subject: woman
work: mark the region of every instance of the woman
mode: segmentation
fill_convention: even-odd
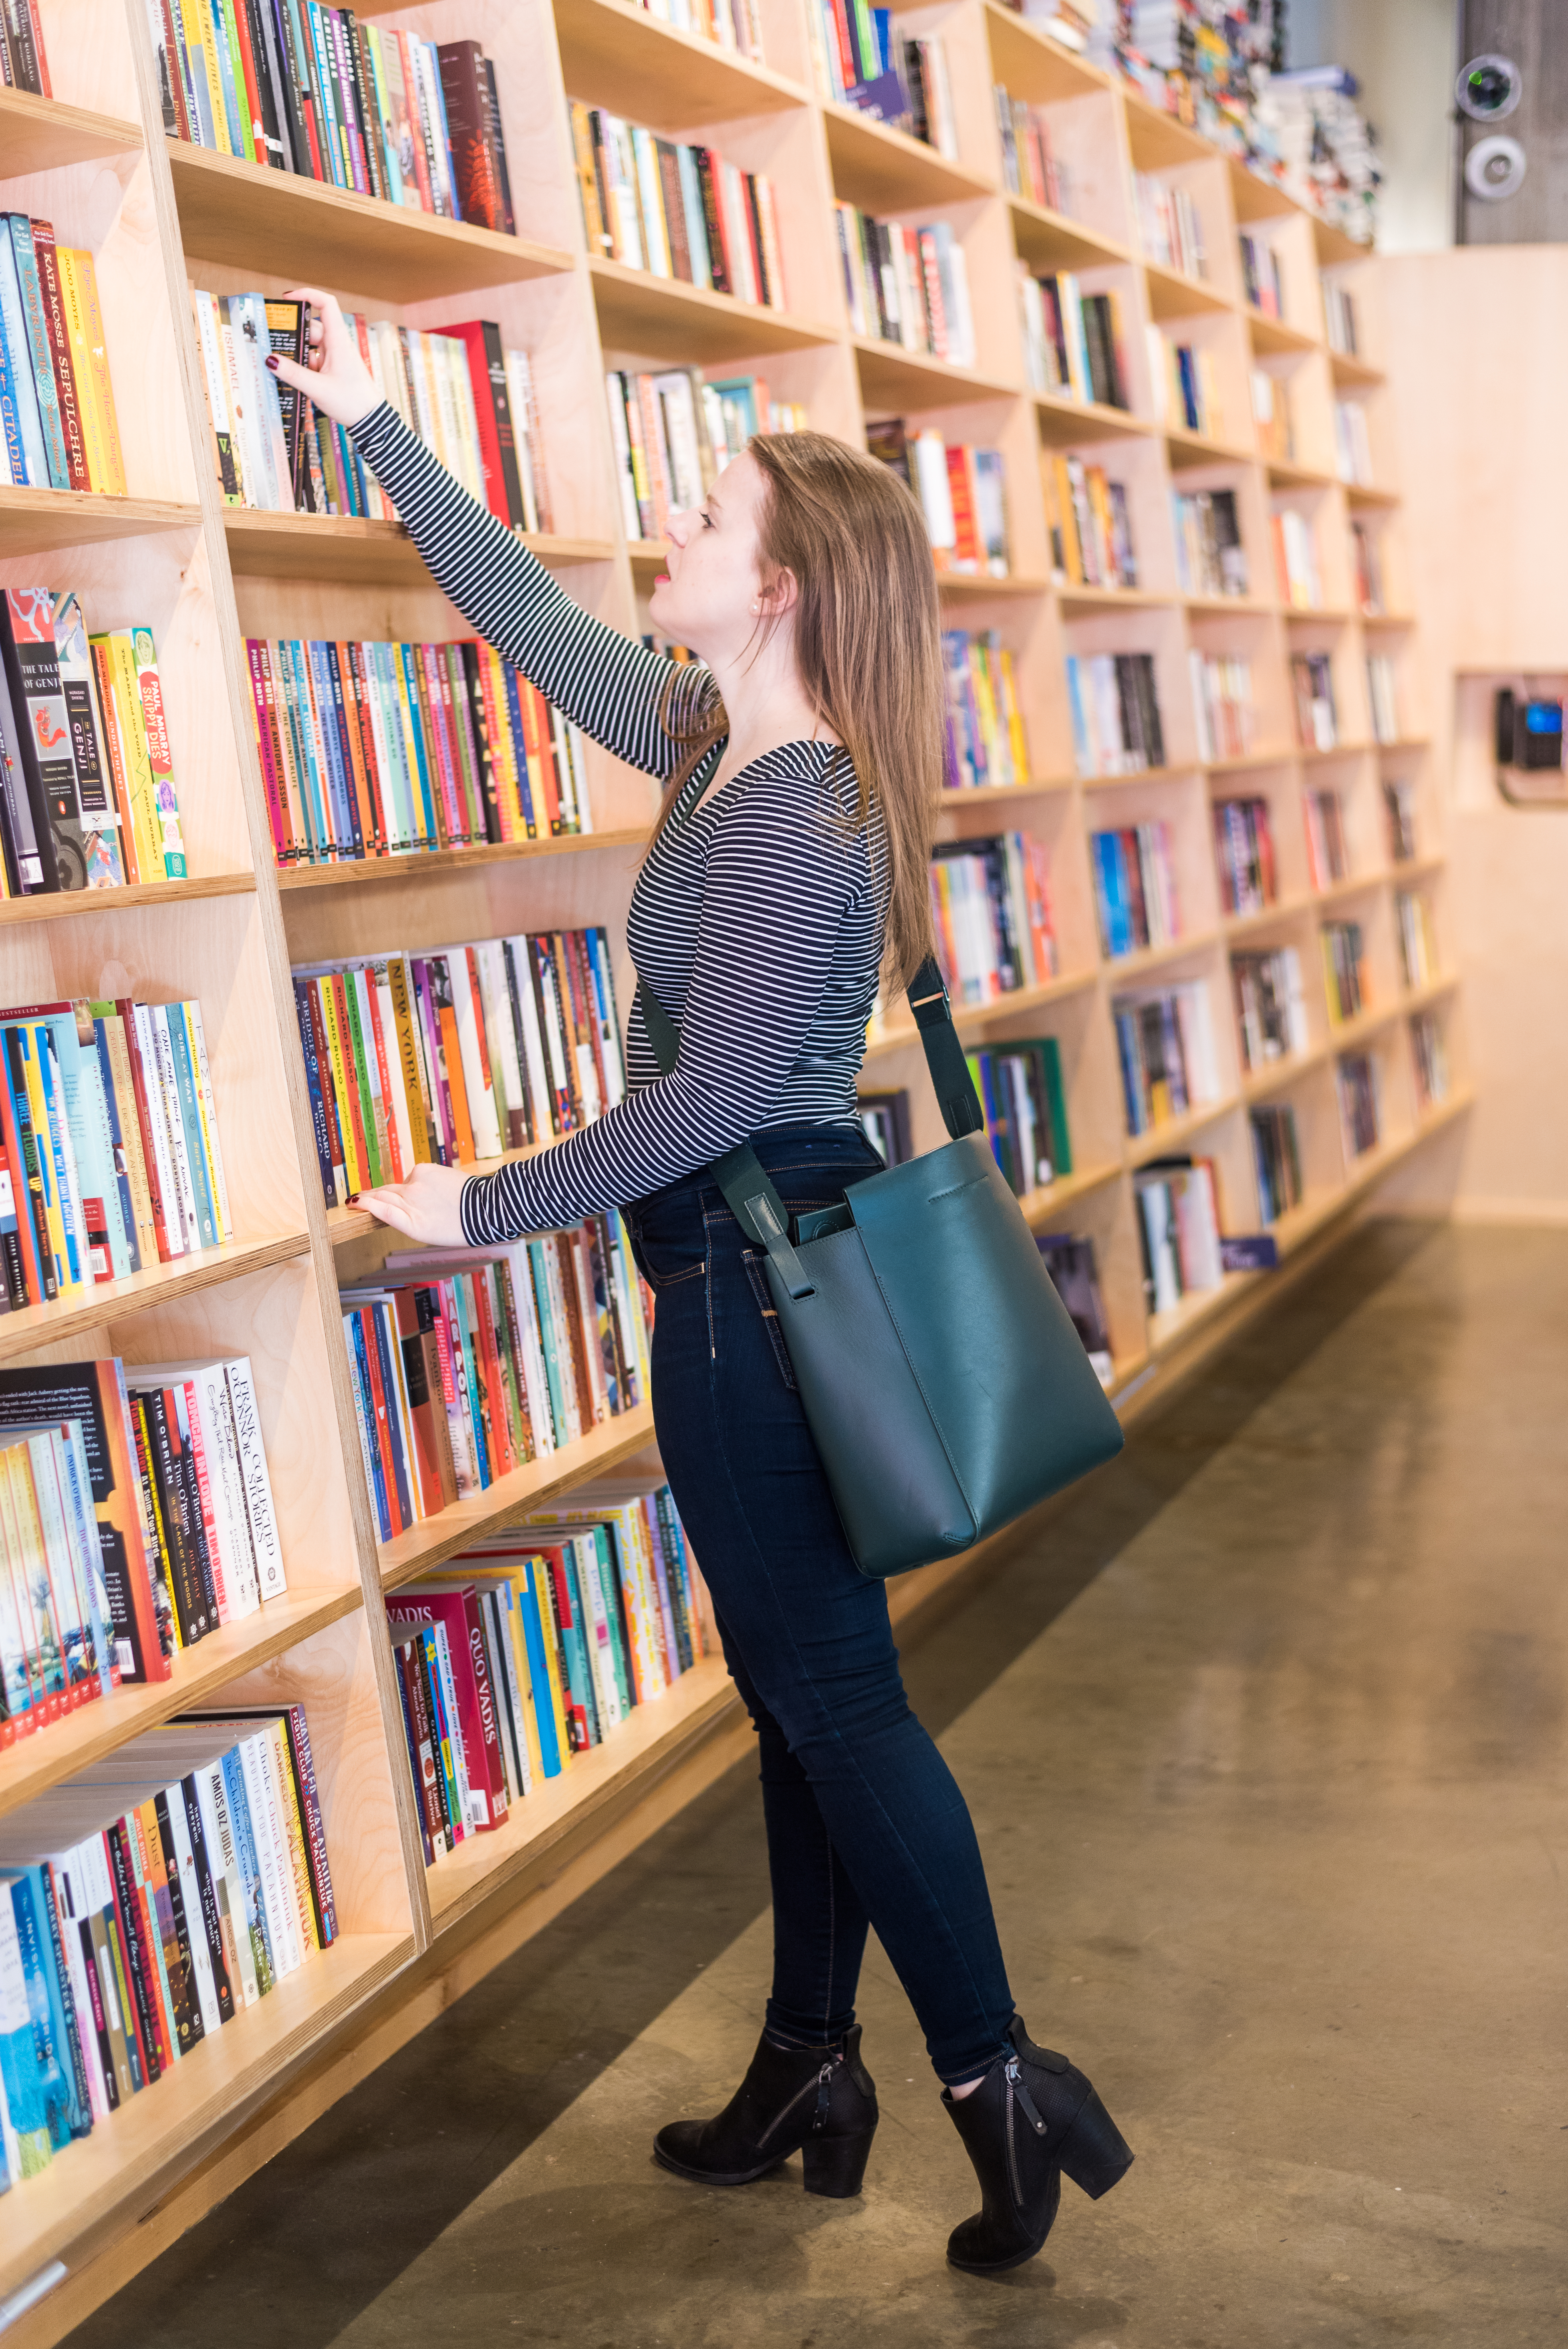
[[[655,2142],[664,2167],[708,2184],[744,2184],[800,2149],[808,2192],[857,2194],[879,2115],[853,2013],[867,1926],[873,1925],[921,2020],[945,2102],[978,2175],[984,2207],[949,2239],[954,2265],[993,2273],[1034,2256],[1055,2219],[1061,2170],[1099,2196],[1132,2158],[1082,2074],[1029,2040],[1013,2005],[975,1833],[955,1782],[905,1701],[882,1587],[854,1568],[798,1399],[757,1261],[711,1175],[711,1162],[749,1137],[790,1214],[830,1204],[881,1166],[856,1121],[855,1081],[880,970],[903,986],[930,949],[927,865],[943,759],[939,621],[930,552],[916,502],[889,471],[820,434],[759,437],[725,471],[700,511],[671,517],[669,564],[651,599],[655,626],[702,656],[684,667],[655,656],[585,615],[383,404],[332,297],[298,288],[315,311],[309,372],[273,358],[267,364],[349,429],[438,583],[478,630],[597,740],[666,784],[659,823],[631,902],[627,938],[641,980],[680,1030],[677,1062],[660,1075],[639,1000],[628,1020],[629,1097],[583,1131],[486,1178],[422,1164],[409,1182],[362,1193],[360,1207],[421,1243],[482,1246],[621,1206],[656,1304],[653,1352],[654,1416],[665,1474],[711,1593],[726,1658],[758,1733],[775,1919],[775,1978],[756,2055],[735,2097],[714,2120],[671,2122]],[[712,746],[721,751],[706,792],[696,761]]]

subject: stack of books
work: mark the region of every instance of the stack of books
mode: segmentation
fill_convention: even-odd
[[[1430,908],[1427,899],[1415,892],[1397,891],[1393,902],[1404,987],[1408,989],[1426,987],[1438,977],[1439,962]]]
[[[968,368],[975,365],[975,343],[964,247],[945,220],[922,225],[879,221],[844,202],[835,201],[834,214],[847,308],[853,332]]]
[[[379,1278],[342,1287],[340,1299],[366,1480],[384,1543],[456,1502],[473,1497],[523,1464],[578,1441],[593,1427],[645,1402],[649,1393],[647,1325],[635,1270],[618,1216],[594,1216],[569,1231],[545,1234],[502,1247],[444,1256],[423,1250],[391,1253]]]
[[[1334,412],[1337,478],[1349,485],[1369,487],[1374,483],[1374,470],[1365,406],[1358,401],[1336,401]]]
[[[1174,429],[1186,431],[1214,441],[1225,440],[1225,422],[1218,367],[1213,353],[1206,347],[1175,343],[1167,338],[1157,326],[1150,324],[1148,330],[1151,383],[1158,419]]]
[[[308,346],[309,305],[255,293],[220,296],[193,287],[191,295],[213,435],[215,467],[225,503],[259,509],[389,520],[396,514],[345,429],[268,372],[264,360],[271,352],[302,362]],[[503,347],[494,321],[472,320],[432,334],[345,312],[345,322],[385,399],[473,495],[513,531],[550,532],[552,523],[531,369],[527,353]]]
[[[1280,592],[1284,601],[1296,609],[1315,609],[1321,606],[1322,595],[1313,529],[1306,516],[1296,509],[1288,507],[1274,512],[1271,526]]]
[[[1192,1109],[1220,1098],[1219,1064],[1205,980],[1191,981],[1113,999],[1112,1009],[1118,1045],[1128,1133],[1134,1137],[1176,1120]]]
[[[413,32],[357,21],[352,10],[303,0],[167,0],[152,16],[165,133],[193,144],[407,208],[510,234],[516,233],[494,67],[472,39],[436,44]]]
[[[1109,479],[1102,465],[1084,463],[1081,457],[1041,449],[1041,472],[1051,544],[1053,575],[1058,582],[1098,588],[1133,589],[1139,585],[1125,485]]]
[[[126,495],[127,483],[92,252],[57,244],[51,222],[11,211],[0,214],[0,440],[5,469],[3,478],[10,485]],[[27,15],[26,0],[8,0],[3,15],[8,28]]]
[[[1350,919],[1324,924],[1320,934],[1331,1022],[1341,1023],[1356,1019],[1367,1008],[1367,993],[1364,955],[1364,938],[1360,924]]]
[[[901,1088],[885,1093],[860,1095],[856,1105],[866,1136],[888,1167],[906,1162],[913,1154],[908,1090]]]
[[[656,1700],[707,1652],[699,1584],[667,1486],[614,1505],[524,1519],[450,1560],[438,1575],[400,1588],[386,1600],[427,1868],[472,1836],[499,1828],[517,1803],[604,1741],[638,1705]]]
[[[1309,1043],[1305,1005],[1297,951],[1293,946],[1233,954],[1232,967],[1244,1070],[1251,1073],[1274,1061],[1305,1054]]]
[[[1249,1122],[1263,1223],[1269,1226],[1302,1200],[1303,1187],[1297,1136],[1294,1109],[1288,1105],[1265,1105],[1252,1110]]]
[[[1202,1159],[1142,1178],[1137,1185],[1138,1218],[1147,1307],[1151,1313],[1171,1312],[1188,1294],[1214,1290],[1223,1280],[1214,1167],[1211,1160]]]
[[[1277,250],[1270,241],[1256,233],[1242,231],[1238,238],[1245,301],[1266,316],[1282,320],[1284,315],[1283,276]]]
[[[1446,1045],[1437,1012],[1429,1008],[1412,1014],[1409,1023],[1418,1106],[1423,1112],[1439,1105],[1449,1097],[1449,1075]]]
[[[1169,828],[1162,819],[1120,829],[1092,833],[1090,841],[1097,914],[1104,955],[1112,960],[1144,948],[1172,943],[1181,929]]]
[[[273,640],[247,639],[255,730],[278,864],[284,867],[572,834],[592,831],[582,733],[485,642],[413,645],[347,640]]]
[[[1348,877],[1349,862],[1341,801],[1337,790],[1309,791],[1304,797],[1310,884],[1314,889],[1321,891]]]
[[[325,1204],[341,1206],[365,1188],[408,1179],[416,1164],[471,1165],[574,1132],[624,1099],[625,1082],[606,932],[601,928],[511,936],[294,969],[294,996]]]
[[[0,1564],[8,1598],[0,1611],[0,1748],[49,1727],[54,1721],[119,1687],[168,1679],[173,1653],[284,1592],[286,1582],[249,1358],[131,1367],[109,1358],[0,1369]]]
[[[1337,1063],[1337,1081],[1347,1154],[1356,1158],[1377,1147],[1381,1133],[1379,1066],[1371,1054],[1360,1052],[1343,1056]]]
[[[995,87],[995,99],[1002,149],[1004,183],[1009,193],[1061,215],[1072,218],[1077,212],[1072,176],[1053,149],[1048,109],[1016,98],[1001,85]]]
[[[1269,802],[1259,796],[1214,802],[1212,810],[1216,853],[1223,910],[1232,916],[1259,914],[1277,900],[1277,879]]]
[[[39,15],[35,0],[33,5],[15,5],[0,9],[0,81],[5,87],[23,90],[46,98],[53,97]]]
[[[1178,582],[1181,594],[1196,596],[1246,595],[1249,592],[1249,569],[1240,530],[1234,490],[1222,489],[1188,493],[1172,492]]]
[[[984,1110],[987,1136],[1001,1173],[1016,1195],[1023,1197],[1073,1172],[1058,1040],[1050,1037],[1028,1040],[1017,1040],[968,1054],[970,1071]]]
[[[1151,173],[1135,173],[1135,196],[1140,240],[1146,258],[1162,267],[1200,280],[1207,277],[1207,269],[1201,216],[1190,191],[1181,185],[1170,183]]]
[[[1038,1237],[1037,1247],[1102,1387],[1110,1387],[1115,1372],[1092,1238],[1087,1236],[1054,1235]]]
[[[58,1300],[81,1303],[94,1287],[235,1238],[200,1004],[194,1001],[147,1004],[121,999],[36,1004],[0,1012],[0,1258],[6,1310]]]
[[[613,370],[605,376],[611,430],[624,524],[630,540],[659,540],[666,536],[669,513],[698,508],[723,467],[744,451],[755,433],[806,429],[806,412],[799,404],[774,399],[765,379],[749,376],[707,382],[695,367],[651,373]]]
[[[1391,659],[1385,654],[1367,655],[1366,663],[1368,699],[1374,739],[1380,744],[1392,744],[1399,740],[1400,729],[1394,667]]]
[[[1165,765],[1165,748],[1156,689],[1153,657],[1150,653],[1068,655],[1066,667],[1078,774],[1081,777],[1131,773]]]
[[[139,626],[88,636],[81,606],[74,591],[11,586],[0,594],[0,899],[185,877],[187,866],[156,646],[150,629]]]
[[[1326,750],[1337,747],[1338,730],[1330,655],[1325,652],[1293,654],[1291,667],[1298,740],[1304,748]]]
[[[944,42],[939,36],[908,37],[896,26],[892,10],[865,5],[863,0],[806,0],[808,32],[819,90],[823,97],[852,106],[927,144],[950,160],[957,160],[959,145]]]
[[[773,184],[761,173],[743,172],[709,148],[672,141],[600,109],[572,102],[569,114],[588,250],[631,268],[779,310],[786,308]]]
[[[1021,785],[1030,779],[1027,742],[1016,694],[1012,656],[995,630],[980,633],[952,630],[943,632],[944,668],[947,706],[946,749],[946,788],[972,789]]]
[[[335,1939],[338,1931],[322,1809],[304,1708],[295,1705],[180,1715],[12,1813],[0,1826],[0,1976],[7,1993],[0,2016],[0,2189],[37,2178],[74,2139],[83,2138]]]
[[[937,572],[1007,576],[1010,567],[1003,459],[1000,450],[947,443],[934,428],[910,434],[903,419],[869,422],[865,434],[870,453],[890,466],[914,492],[923,508]]]
[[[1018,265],[1027,379],[1034,392],[1126,409],[1130,407],[1119,297],[1115,290],[1083,294],[1074,274],[1063,272],[1038,280],[1022,261]]]
[[[1291,388],[1288,378],[1273,376],[1262,368],[1253,370],[1251,380],[1253,415],[1260,452],[1265,459],[1283,463],[1294,463],[1296,450]]]
[[[1042,985],[1057,973],[1057,951],[1049,890],[1048,861],[1043,846],[1029,836],[1016,832],[987,838],[937,843],[931,864],[931,898],[940,960],[951,993],[963,1004],[989,1003],[1016,990]]]
[[[1247,757],[1253,745],[1254,723],[1250,661],[1236,656],[1205,654],[1194,647],[1189,653],[1199,754],[1203,762]]]

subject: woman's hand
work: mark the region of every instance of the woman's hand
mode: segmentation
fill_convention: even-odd
[[[352,428],[381,402],[382,395],[364,360],[335,297],[315,287],[292,288],[287,298],[310,304],[312,310],[306,367],[302,367],[281,355],[273,355],[266,363],[280,381],[307,395],[316,407],[346,428]]]
[[[469,1177],[462,1168],[419,1163],[407,1182],[364,1190],[350,1204],[360,1211],[392,1226],[414,1241],[434,1247],[462,1248],[469,1245],[461,1226],[459,1206],[463,1186]]]

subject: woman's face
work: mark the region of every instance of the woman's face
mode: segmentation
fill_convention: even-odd
[[[738,655],[757,631],[761,594],[759,525],[767,484],[760,468],[748,452],[725,467],[701,508],[672,513],[668,525],[668,569],[658,575],[650,602],[650,616],[660,633],[710,662]]]

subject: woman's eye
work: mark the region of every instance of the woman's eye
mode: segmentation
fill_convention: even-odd
[[[700,518],[704,527],[709,529],[713,527],[712,516],[706,510],[701,512]]]

